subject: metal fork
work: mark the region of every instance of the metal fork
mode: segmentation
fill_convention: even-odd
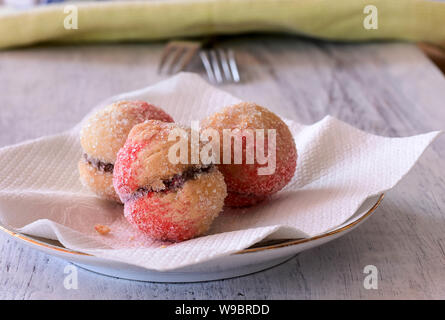
[[[200,57],[206,71],[208,77],[211,82],[219,84],[223,83],[224,81],[237,83],[240,82],[240,78],[238,69],[235,57],[234,51],[230,49],[225,49],[220,48],[216,49],[211,49],[206,51],[202,50],[200,53]]]
[[[215,44],[218,38],[213,37],[205,39],[201,41],[170,41],[166,46],[162,53],[160,62],[158,66],[158,75],[165,69],[166,73],[173,74],[184,70],[199,50],[204,47],[210,49],[200,51],[200,57],[209,79],[213,83],[221,84],[225,81],[230,82],[239,82],[240,78],[238,69],[233,50],[220,48],[214,49]]]
[[[158,75],[163,71],[164,66],[166,66],[166,72],[169,74],[177,73],[185,69],[187,65],[191,62],[196,53],[198,52],[202,45],[202,43],[198,41],[170,41],[166,46],[162,53],[161,60],[158,66]]]

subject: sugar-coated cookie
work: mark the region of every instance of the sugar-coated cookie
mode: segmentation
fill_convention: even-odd
[[[227,187],[228,195],[225,201],[226,205],[234,207],[240,207],[252,205],[261,201],[280,190],[290,181],[294,174],[296,168],[297,152],[294,140],[288,127],[277,115],[263,107],[250,103],[246,102],[224,108],[221,112],[216,113],[203,120],[201,124],[202,131],[208,128],[213,128],[219,132],[221,149],[221,159],[218,168],[224,176]],[[276,133],[275,140],[276,153],[275,162],[275,169],[272,174],[259,175],[257,170],[265,165],[259,164],[256,157],[254,162],[250,164],[246,163],[246,157],[244,157],[241,164],[235,164],[233,150],[230,163],[223,163],[224,141],[223,129],[232,130],[239,129],[239,135],[246,129],[252,129],[255,134],[255,129],[264,129],[264,149],[267,155],[269,140],[267,133],[267,129],[274,129]],[[246,139],[244,138],[242,148],[244,155],[246,151]],[[256,156],[256,145],[255,144],[253,150]]]
[[[223,176],[213,164],[205,165],[199,162],[195,164],[190,163],[190,148],[187,148],[186,163],[176,163],[170,158],[172,148],[178,141],[169,139],[169,134],[176,129],[183,129],[186,136],[190,137],[190,129],[180,127],[176,124],[157,121],[147,121],[136,126],[132,129],[124,146],[119,152],[116,160],[113,180],[115,189],[124,205],[124,214],[128,221],[153,239],[172,241],[182,241],[204,234],[209,228],[212,222],[222,209],[226,195],[226,187]]]
[[[119,101],[99,110],[88,118],[81,130],[80,137],[81,145],[83,149],[83,155],[78,164],[79,171],[82,182],[98,195],[104,198],[112,200],[119,201],[119,197],[115,193],[112,182],[113,171],[117,153],[124,144],[130,131],[135,125],[145,121],[153,119],[168,122],[173,122],[173,118],[159,108],[142,101]]]

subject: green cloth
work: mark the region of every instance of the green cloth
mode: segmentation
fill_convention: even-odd
[[[378,39],[397,39],[411,41],[425,41],[438,44],[445,43],[445,3],[415,0],[293,0],[209,0],[175,1],[167,1],[84,2],[75,3],[78,7],[78,30],[65,30],[63,21],[69,13],[64,13],[64,7],[74,3],[42,6],[30,10],[7,13],[0,13],[0,48],[6,48],[29,45],[43,42],[144,41],[224,33],[229,34],[249,32],[287,32],[326,39],[352,41]],[[375,5],[378,10],[378,30],[367,30],[362,26],[366,14],[362,12],[367,4]]]

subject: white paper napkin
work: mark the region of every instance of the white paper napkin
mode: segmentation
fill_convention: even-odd
[[[368,197],[379,194],[393,187],[411,168],[439,132],[434,132],[406,138],[392,138],[380,137],[365,133],[329,116],[309,127],[286,119],[294,136],[299,155],[297,168],[294,178],[286,188],[264,204],[247,209],[226,209],[215,221],[208,235],[180,243],[168,244],[150,240],[129,225],[123,217],[123,206],[99,199],[80,184],[77,169],[77,162],[82,153],[78,135],[81,123],[68,132],[23,143],[0,149],[0,220],[2,224],[23,233],[58,240],[66,247],[101,257],[120,261],[154,270],[170,270],[232,253],[248,247],[266,238],[297,238],[315,235],[336,227],[346,221]],[[241,101],[236,98],[209,85],[197,75],[183,73],[156,85],[108,99],[97,107],[122,99],[141,99],[162,107],[179,123],[190,124],[190,120],[199,120],[223,107]],[[109,225],[111,233],[106,236],[99,235],[94,229],[95,224]]]

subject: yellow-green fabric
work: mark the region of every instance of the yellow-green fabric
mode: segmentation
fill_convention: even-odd
[[[51,41],[60,42],[125,41],[144,41],[224,33],[228,34],[248,32],[288,32],[326,39],[350,41],[376,39],[397,39],[411,41],[426,41],[439,44],[445,42],[445,3],[421,0],[271,0],[166,0],[162,1],[101,2],[75,3],[78,8],[78,29],[66,30],[63,25],[68,13],[64,13],[64,7],[73,3],[43,6],[31,10],[8,13],[0,13],[0,49]],[[378,29],[366,30],[363,26],[363,21],[366,15],[363,11],[365,6],[371,4],[378,8]]]

